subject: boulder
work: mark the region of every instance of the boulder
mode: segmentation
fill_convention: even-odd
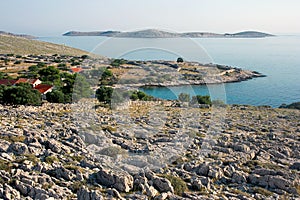
[[[10,143],[8,141],[0,139],[0,152],[6,152],[8,149],[10,145]]]
[[[80,188],[77,192],[77,199],[80,200],[102,200],[103,198],[100,191],[93,191],[95,190],[90,191],[89,189],[84,186]]]
[[[250,147],[244,144],[235,144],[231,147],[236,151],[240,151],[241,152],[248,153],[250,151]]]
[[[124,171],[114,171],[106,169],[101,169],[101,170],[94,174],[93,173],[94,180],[95,182],[105,186],[114,188],[121,192],[129,192],[133,187],[133,177],[128,173]]]
[[[9,152],[11,152],[17,155],[22,155],[27,154],[29,153],[27,145],[23,143],[19,142],[14,142],[16,143],[13,143],[9,146],[8,151]]]
[[[240,171],[235,171],[237,172],[234,172],[231,179],[232,183],[239,183],[239,184],[247,182],[247,178],[246,180],[247,175],[244,173]]]
[[[60,153],[61,151],[61,143],[60,143],[53,139],[48,139],[50,140],[45,141],[45,145],[47,149],[52,149],[50,150],[56,153]]]
[[[107,189],[107,192],[110,196],[115,197],[118,199],[123,200],[125,200],[116,189],[112,188],[108,188],[110,189]]]
[[[290,169],[292,169],[300,171],[300,162],[297,162],[293,163],[290,167]]]
[[[172,185],[171,186],[171,182],[168,179],[156,176],[154,176],[152,180],[153,181],[153,185],[158,191],[162,193],[165,192],[170,192],[174,193],[174,189]]]

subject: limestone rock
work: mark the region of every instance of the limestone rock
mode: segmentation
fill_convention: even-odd
[[[19,142],[14,142],[16,143],[13,143],[9,146],[8,151],[9,152],[11,152],[17,155],[29,154],[27,153],[29,153],[27,145],[23,143]]]
[[[121,192],[129,192],[133,187],[133,178],[131,175],[124,171],[114,171],[106,169],[101,169],[101,170],[94,174],[95,178],[95,182],[108,187],[112,187],[116,189]]]

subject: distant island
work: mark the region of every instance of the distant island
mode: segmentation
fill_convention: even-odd
[[[261,32],[253,31],[247,31],[235,33],[228,33],[222,34],[207,32],[191,32],[179,33],[169,32],[153,29],[146,29],[148,30],[135,31],[131,32],[111,31],[96,31],[90,32],[70,31],[68,32],[63,34],[63,36],[100,36],[109,37],[132,38],[260,38],[269,37],[276,36],[271,34]]]

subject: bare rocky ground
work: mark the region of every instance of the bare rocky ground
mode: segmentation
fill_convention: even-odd
[[[300,197],[300,121],[300,110],[275,109],[267,107],[237,106],[228,106],[208,108],[198,108],[185,106],[175,107],[172,102],[138,102],[125,104],[117,109],[95,108],[93,102],[88,101],[70,105],[45,104],[41,107],[24,107],[0,106],[0,199],[78,199],[82,200],[111,199],[296,199]]]

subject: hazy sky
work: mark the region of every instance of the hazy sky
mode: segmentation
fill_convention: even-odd
[[[40,36],[50,36],[59,35],[70,30],[86,31],[103,30],[119,30],[128,31],[149,28],[156,28],[178,32],[191,31],[207,31],[223,33],[226,32],[236,32],[246,30],[254,30],[275,33],[300,33],[300,0],[105,0],[12,0],[0,0],[1,9],[0,16],[1,20],[0,25],[0,30],[18,33],[25,33]]]

